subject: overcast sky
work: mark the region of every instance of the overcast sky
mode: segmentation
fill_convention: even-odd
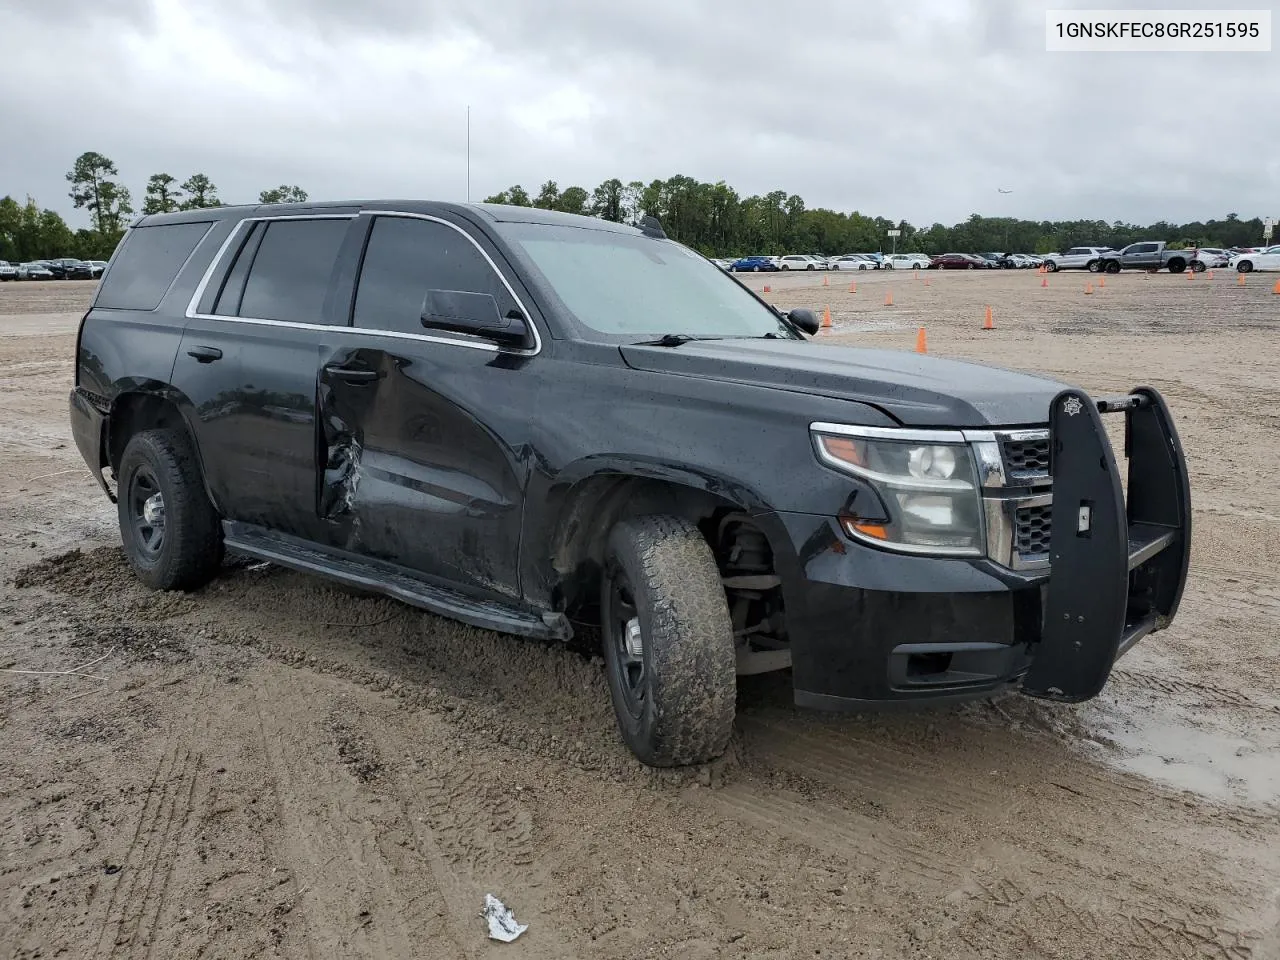
[[[1013,0],[642,0],[107,0],[63,5],[0,0],[0,195],[31,196],[83,226],[88,217],[70,207],[64,175],[79,152],[97,150],[115,161],[139,208],[148,174],[206,172],[226,202],[253,202],[262,188],[296,182],[317,199],[392,198],[466,199],[466,107],[471,106],[471,196],[476,200],[518,182],[534,192],[543,180],[591,188],[608,177],[646,180],[678,174],[728,182],[744,195],[779,189],[802,195],[808,205],[948,225],[971,214],[1182,222],[1227,214],[1280,216],[1280,54],[1070,54],[1045,52],[1046,7],[1196,8],[1197,3]],[[1277,0],[1243,0],[1241,7],[1273,8]]]

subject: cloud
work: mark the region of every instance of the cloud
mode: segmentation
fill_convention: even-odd
[[[0,89],[25,92],[0,99],[0,131],[20,148],[0,151],[0,189],[71,214],[63,174],[84,149],[114,158],[138,203],[148,174],[206,172],[227,201],[252,201],[260,190],[287,181],[323,198],[426,197],[462,200],[466,189],[466,109],[471,106],[471,184],[475,200],[517,182],[533,190],[545,179],[591,188],[608,177],[646,180],[678,174],[728,182],[745,194],[781,189],[802,195],[808,204],[931,223],[952,223],[974,212],[1041,219],[1100,218],[1142,222],[1272,214],[1279,172],[1280,113],[1267,107],[1280,70],[1271,54],[1047,54],[1044,11],[1049,0],[897,0],[779,4],[774,0],[741,0],[734,4],[670,0],[620,5],[592,0],[490,0],[483,4],[374,0],[226,0],[218,5],[175,0],[102,2],[84,17],[50,18],[15,0],[1,14],[11,38],[0,61]]]

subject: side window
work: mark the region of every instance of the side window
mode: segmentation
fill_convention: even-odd
[[[1155,252],[1157,248],[1157,244],[1153,243],[1142,243],[1135,246],[1133,252],[1141,254],[1146,254]]]
[[[324,301],[337,255],[350,223],[348,218],[336,219],[267,220],[256,243],[254,236],[242,247],[214,310],[219,314],[288,322],[322,323]],[[242,292],[238,282],[244,277]]]
[[[428,289],[486,293],[495,297],[501,314],[518,307],[493,268],[467,237],[457,230],[437,222],[405,217],[381,216],[376,218],[367,244],[355,299],[353,320],[354,326],[395,332],[424,334],[421,319]]]
[[[226,275],[210,312],[223,316],[234,316],[238,315],[246,277],[264,232],[266,224],[262,221],[253,223],[239,247],[234,263]]]
[[[157,307],[184,264],[212,226],[212,222],[192,222],[133,228],[129,231],[122,247],[95,300],[95,306],[109,309],[151,311]]]

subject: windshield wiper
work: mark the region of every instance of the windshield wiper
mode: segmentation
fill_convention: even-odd
[[[675,347],[691,341],[699,340],[718,339],[711,337],[698,337],[685,334],[668,333],[654,340],[636,342],[636,345],[651,345],[667,347]]]

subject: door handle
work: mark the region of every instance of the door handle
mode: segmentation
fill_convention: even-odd
[[[195,346],[188,350],[187,354],[201,363],[210,363],[222,357],[222,351],[216,347],[206,346]]]
[[[337,378],[350,382],[367,382],[380,378],[381,374],[377,371],[366,369],[346,367],[338,365],[327,365],[323,368],[325,373]]]

